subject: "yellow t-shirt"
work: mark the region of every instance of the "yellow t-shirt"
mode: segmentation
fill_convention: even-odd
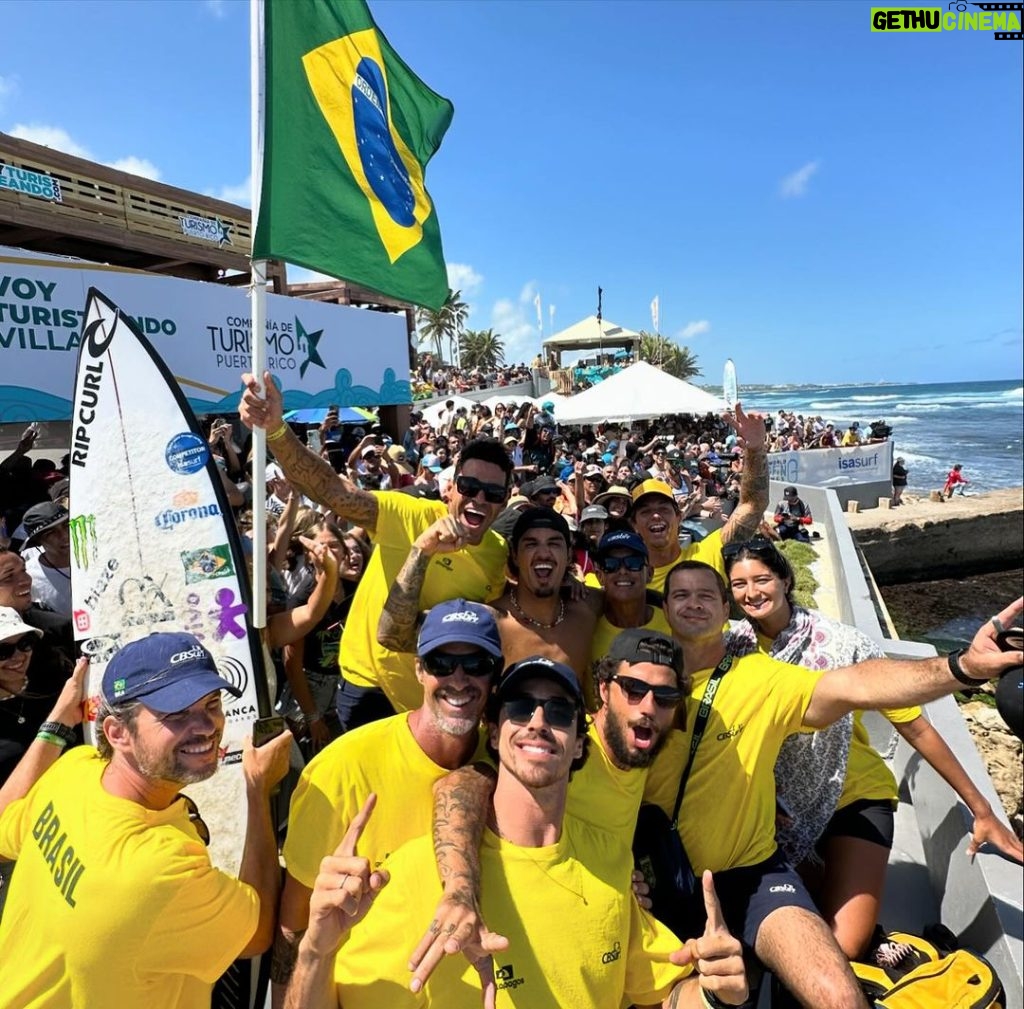
[[[711,533],[702,540],[690,544],[682,550],[679,556],[669,564],[655,568],[647,587],[663,593],[667,575],[677,564],[684,560],[700,561],[714,568],[724,580],[725,570],[722,554],[723,543],[720,529]]]
[[[867,732],[862,723],[863,712],[857,711],[854,716],[854,722],[843,791],[836,808],[841,809],[855,801],[867,799],[898,801],[898,789],[894,775],[884,760],[872,746]],[[907,723],[921,716],[922,711],[919,706],[907,708],[887,709],[880,711],[893,724]]]
[[[624,1004],[659,1004],[691,968],[670,965],[667,955],[682,945],[675,935],[640,909],[630,888],[631,854],[610,834],[567,815],[559,842],[543,848],[520,848],[485,830],[481,851],[483,916],[490,928],[510,938],[509,950],[494,955],[499,1005],[521,1009],[619,1009]],[[392,880],[378,896],[363,922],[350,932],[337,955],[335,972],[339,1003],[347,1009],[434,1007],[441,1009],[478,1009],[481,999],[479,976],[463,957],[444,957],[420,996],[409,992],[407,960],[433,916],[440,894],[430,837],[411,841],[387,860]]]
[[[407,712],[353,729],[327,746],[305,767],[291,800],[288,832],[283,851],[288,873],[311,890],[318,873],[321,859],[335,850],[371,791],[377,795],[376,805],[359,842],[358,852],[376,866],[409,839],[431,835],[433,805],[432,784],[450,772],[430,759],[413,737]]]
[[[730,669],[721,679],[685,790],[679,821],[679,834],[696,873],[757,864],[775,851],[775,792],[774,765],[784,738],[798,730],[821,675],[756,653],[734,660]],[[671,817],[682,771],[688,757],[692,729],[711,669],[695,672],[690,696],[686,699],[687,731],[673,733],[649,771],[644,800],[656,802]]]
[[[339,664],[345,679],[360,687],[381,687],[397,712],[413,710],[422,704],[422,689],[415,675],[414,654],[393,652],[377,644],[377,627],[388,593],[416,538],[438,519],[449,513],[443,502],[425,501],[399,492],[374,492],[378,505],[378,516],[373,539],[376,545],[354,597],[339,650]],[[504,591],[507,546],[503,537],[489,529],[480,544],[452,553],[438,554],[430,560],[420,596],[420,610],[426,610],[441,602],[459,597],[483,603],[497,598]]]
[[[91,1009],[115,1005],[120,1009],[209,1009],[212,986],[249,941],[258,923],[259,901],[254,889],[214,868],[180,800],[164,810],[152,810],[106,792],[100,781],[106,763],[90,745],[72,749],[47,770],[24,798],[9,805],[0,817],[0,856],[18,859],[0,927],[2,1003],[6,1009]]]
[[[611,833],[625,847],[631,846],[638,812],[647,776],[647,768],[638,768],[623,770],[612,763],[603,746],[597,728],[591,723],[588,729],[589,749],[587,760],[581,769],[573,773],[568,788],[566,811],[568,815]]]

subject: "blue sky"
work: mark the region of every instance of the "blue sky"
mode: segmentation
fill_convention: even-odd
[[[428,83],[455,103],[455,120],[426,177],[441,220],[449,273],[473,308],[469,325],[502,333],[510,360],[530,359],[538,347],[535,293],[541,293],[545,336],[554,304],[556,331],[595,311],[597,285],[604,287],[604,317],[632,328],[651,328],[650,301],[659,295],[661,330],[697,353],[707,382],[719,382],[723,361],[731,355],[743,382],[957,381],[1020,376],[1022,369],[1022,44],[994,41],[990,32],[872,33],[868,2],[506,2],[379,0],[370,6],[393,45]],[[0,67],[0,129],[176,185],[247,204],[249,165],[248,5],[240,0],[7,3],[1,9],[5,55]]]

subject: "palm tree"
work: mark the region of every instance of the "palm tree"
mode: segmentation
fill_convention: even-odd
[[[460,354],[460,362],[464,368],[495,368],[504,362],[504,350],[502,338],[490,328],[486,330],[467,330],[462,333],[459,340]]]
[[[454,350],[459,334],[462,330],[468,314],[468,307],[461,299],[461,291],[449,291],[442,308],[435,310],[421,307],[416,310],[416,319],[420,335],[420,343],[432,342],[439,363],[443,360],[443,342],[448,341],[451,362],[454,363]]]
[[[681,346],[660,334],[652,334],[646,331],[640,331],[640,359],[658,367],[667,373],[683,380],[687,380],[702,373],[695,354],[687,347]]]

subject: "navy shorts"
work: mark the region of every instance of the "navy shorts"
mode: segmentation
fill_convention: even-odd
[[[758,864],[719,871],[714,874],[714,881],[724,917],[732,935],[741,939],[745,947],[752,951],[761,925],[772,912],[782,907],[800,907],[817,916],[819,912],[800,877],[785,859],[781,852],[776,851],[772,856]]]
[[[336,709],[342,734],[362,725],[394,715],[395,711],[382,690],[375,687],[361,687],[351,683],[342,676],[341,683],[335,697]]]
[[[894,812],[893,803],[889,800],[866,799],[853,802],[834,813],[817,844],[819,852],[829,839],[835,837],[851,837],[872,842],[888,849],[892,848],[894,836]]]

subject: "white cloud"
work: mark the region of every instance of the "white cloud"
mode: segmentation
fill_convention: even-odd
[[[161,178],[160,170],[147,159],[132,155],[128,155],[118,159],[106,160],[96,157],[85,147],[73,139],[67,131],[60,127],[41,124],[24,124],[18,123],[10,131],[12,136],[55,149],[76,157],[99,162],[119,170],[142,176],[157,181]]]
[[[692,339],[708,332],[711,330],[711,323],[707,320],[689,321],[679,333],[677,339],[682,340],[687,340]]]
[[[207,190],[205,195],[241,206],[248,207],[251,203],[252,178],[250,174],[242,183],[225,185],[218,190]]]
[[[227,7],[226,0],[205,0],[204,6],[209,13],[217,19],[224,19],[227,15]]]
[[[159,169],[148,160],[134,156],[129,156],[108,163],[110,167],[128,173],[136,175],[155,181],[160,181],[161,175]]]
[[[485,278],[470,265],[457,263],[446,263],[448,284],[453,291],[461,291],[464,302],[478,294]]]
[[[534,301],[537,291],[537,282],[529,281],[522,289],[518,299],[498,299],[492,307],[490,326],[502,337],[506,364],[529,363],[540,350],[540,335],[537,328]]]
[[[15,78],[0,76],[0,108],[2,108],[6,98],[14,95],[17,89]]]
[[[784,177],[780,184],[780,195],[784,198],[798,197],[805,194],[811,178],[817,171],[820,165],[819,161],[815,160],[807,163],[794,172]]]

